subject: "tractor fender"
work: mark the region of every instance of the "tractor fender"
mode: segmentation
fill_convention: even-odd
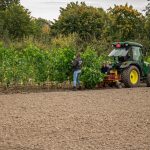
[[[128,67],[132,64],[134,64],[133,61],[126,61],[125,63],[124,61],[120,67],[122,69],[124,69]]]
[[[141,75],[142,75],[142,71],[140,66],[138,66],[140,65],[132,61],[126,61],[125,63],[124,61],[120,67],[122,69],[128,68],[128,67],[132,65],[137,67],[139,70]]]

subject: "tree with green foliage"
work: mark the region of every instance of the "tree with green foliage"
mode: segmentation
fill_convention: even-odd
[[[50,22],[49,21],[42,18],[38,18],[38,19],[34,18],[35,19],[32,19],[33,26],[32,24],[33,29],[33,33],[34,39],[45,41],[49,40],[50,30]]]
[[[10,35],[11,38],[16,38],[21,39],[26,36],[30,35],[32,31],[31,20],[30,12],[21,5],[19,4],[13,4],[11,5],[7,8],[6,9],[4,15],[4,30],[7,30],[9,35]]]
[[[145,28],[148,39],[150,40],[150,15],[146,17]]]
[[[146,49],[149,54],[150,54],[150,15],[147,15],[145,18],[145,24],[144,28],[145,32],[142,40],[141,39],[142,43]]]
[[[4,21],[4,12],[2,11],[0,11],[0,38],[2,38],[3,33]]]
[[[146,0],[148,1],[148,3],[145,9],[147,17],[149,14],[150,16],[150,0]]]
[[[150,0],[146,0],[148,1],[148,3],[144,11],[146,12],[145,17],[145,22],[144,20],[145,25],[142,27],[144,30],[145,31],[144,34],[143,39],[139,42],[143,42],[142,43],[146,49],[146,50],[148,53],[149,55],[150,53]]]
[[[19,4],[20,2],[20,0],[0,0],[0,10],[4,10],[10,6],[10,5],[16,3],[14,4]]]
[[[105,76],[105,75],[101,73],[100,69],[102,64],[102,60],[93,49],[87,48],[87,49],[82,55],[83,62],[83,66],[81,76],[81,80],[84,86],[89,89],[95,88],[95,87],[98,83],[102,82]]]
[[[112,25],[110,29],[110,33],[112,37],[113,35],[113,39],[118,40],[131,40],[137,38],[142,38],[143,30],[144,23],[144,19],[143,15],[133,8],[133,7],[126,4],[125,6],[121,5],[120,6],[116,5],[115,6],[114,8],[110,8],[109,10],[109,14],[112,20]]]
[[[101,8],[95,8],[91,6],[88,6],[84,3],[83,2],[79,4],[78,2],[74,3],[74,2],[69,3],[66,8],[60,8],[60,14],[59,18],[52,23],[52,35],[60,35],[58,34],[66,35],[74,33],[80,34],[79,35],[84,41],[90,40],[94,37],[98,39],[101,38],[103,31],[107,23],[107,19],[108,19],[106,12]]]

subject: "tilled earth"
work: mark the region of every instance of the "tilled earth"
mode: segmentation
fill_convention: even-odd
[[[75,92],[71,91],[57,92],[48,92],[21,94],[14,94],[0,95],[0,150],[150,150],[150,88],[142,87],[141,88],[129,89],[106,89]]]

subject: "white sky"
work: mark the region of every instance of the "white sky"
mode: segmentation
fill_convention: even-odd
[[[59,8],[62,7],[66,7],[67,3],[74,2],[78,1],[76,0],[21,0],[21,4],[30,11],[32,16],[37,18],[40,17],[49,20],[57,19],[59,15]],[[144,9],[148,2],[146,1],[148,0],[78,0],[79,2],[83,1],[88,5],[94,6],[97,7],[101,7],[105,9],[105,10],[109,8],[114,6],[114,4],[120,5],[121,4],[125,5],[124,4],[128,3],[128,4],[133,6],[133,7],[141,12],[142,12],[143,8]]]

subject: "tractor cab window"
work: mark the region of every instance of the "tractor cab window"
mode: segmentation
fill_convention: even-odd
[[[116,48],[118,49],[114,49],[109,55],[111,57],[125,57],[127,55],[128,51],[124,48]]]
[[[110,57],[114,57],[116,61],[117,60],[119,62],[125,62],[126,61],[126,57],[128,53],[128,50],[125,48],[117,48],[113,50],[109,55]]]
[[[133,46],[132,48],[133,58],[134,61],[140,61],[141,59],[141,49],[142,48],[138,47]]]
[[[127,48],[125,47],[126,48],[122,47],[120,48],[116,48],[108,55],[111,57],[115,57],[115,60],[116,58],[119,62],[132,61],[140,61],[142,58],[141,47],[135,46],[131,46]]]

